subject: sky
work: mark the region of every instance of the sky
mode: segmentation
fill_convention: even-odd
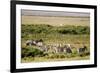
[[[22,8],[21,13],[23,15],[29,15],[33,16],[31,15],[36,16],[72,16],[77,17],[75,16],[80,17],[89,17],[90,15],[90,13],[77,12],[73,12],[59,11],[47,11],[33,10],[23,10]]]

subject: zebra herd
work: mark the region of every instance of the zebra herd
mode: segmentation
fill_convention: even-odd
[[[72,49],[73,49],[71,45],[69,44],[67,44],[63,46],[59,45],[61,44],[57,45],[45,45],[43,40],[41,39],[37,40],[27,40],[26,42],[26,46],[37,46],[39,50],[40,50],[44,52],[48,52],[48,50],[52,49],[52,52],[55,53],[72,53]],[[80,55],[80,53],[84,53],[87,49],[87,46],[84,46],[80,48],[77,48],[77,51]]]

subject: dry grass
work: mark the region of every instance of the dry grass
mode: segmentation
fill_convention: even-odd
[[[90,24],[90,18],[86,17],[49,17],[45,16],[47,17],[43,16],[22,16],[22,24],[49,24],[55,26],[59,26],[68,25],[81,26],[89,26]]]

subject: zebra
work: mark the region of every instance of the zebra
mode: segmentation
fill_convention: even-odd
[[[31,46],[32,44],[32,40],[27,40],[26,43],[27,46]]]
[[[43,51],[44,52],[48,52],[49,48],[45,45],[41,46],[39,46],[39,49]]]
[[[64,52],[67,53],[72,53],[72,50],[70,49],[72,49],[70,45],[71,44],[68,44],[64,46]]]
[[[43,40],[41,39],[39,40],[28,40],[26,41],[26,45],[29,46],[29,45],[32,46],[32,45],[40,47],[41,46],[43,46]]]
[[[87,46],[82,47],[84,48],[80,48],[77,50],[80,56],[83,56],[83,53],[84,55],[87,50]]]
[[[84,53],[87,49],[87,47],[85,45],[83,48],[79,48],[78,53]]]

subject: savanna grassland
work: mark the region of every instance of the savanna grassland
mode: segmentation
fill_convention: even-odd
[[[79,60],[86,60],[90,58],[90,53],[89,55],[90,51],[90,18],[88,17],[56,17],[40,16],[22,16],[21,34],[21,40],[22,44],[21,45],[22,51],[21,56],[22,54],[22,63],[25,62],[37,62],[54,61],[62,61]],[[37,39],[42,39],[44,41],[45,45],[50,45],[61,44],[61,46],[68,44],[71,44],[73,48],[71,54],[63,53],[54,53],[50,52],[51,51],[53,50],[48,50],[50,51],[48,53],[44,53],[44,52],[37,49],[39,47],[35,46],[26,46],[26,43],[24,43],[28,40],[39,40]],[[88,50],[83,54],[85,55],[81,56],[77,53],[77,48],[83,47],[83,45],[86,45]],[[89,54],[86,54],[87,53]]]

